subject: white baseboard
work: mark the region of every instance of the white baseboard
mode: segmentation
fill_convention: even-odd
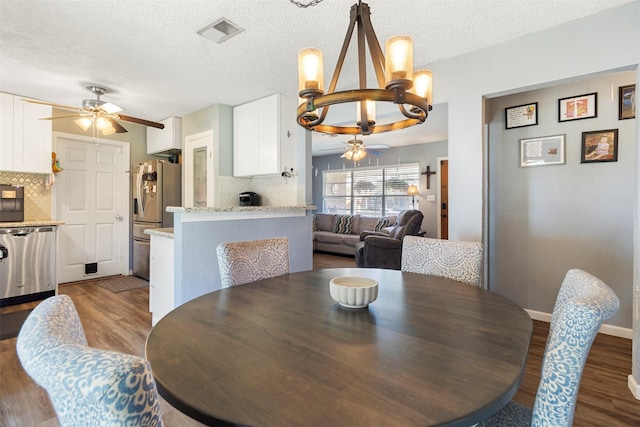
[[[634,375],[629,375],[628,378],[628,384],[629,388],[636,399],[640,400],[640,386],[633,376]]]
[[[626,328],[613,325],[603,324],[598,332],[608,335],[629,339],[633,339],[633,330],[629,328]],[[525,310],[529,315],[532,319],[545,322],[550,323],[551,319],[551,314],[549,313],[541,312],[533,310],[525,309]]]

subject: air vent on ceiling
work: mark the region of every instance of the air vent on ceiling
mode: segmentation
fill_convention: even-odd
[[[217,43],[221,43],[245,30],[225,18],[221,18],[197,32],[204,37],[209,39]]]

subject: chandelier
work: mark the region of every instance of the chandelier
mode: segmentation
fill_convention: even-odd
[[[350,21],[342,48],[328,89],[325,94],[322,51],[315,48],[306,48],[301,50],[298,55],[299,95],[302,101],[297,110],[297,123],[308,130],[328,134],[369,135],[402,129],[423,123],[432,107],[432,74],[430,70],[413,71],[413,49],[411,36],[395,36],[386,41],[386,59],[383,53],[370,20],[370,10],[368,4],[359,2],[351,7]],[[354,90],[335,91],[340,72],[356,25],[357,25],[357,52],[359,75],[359,88]],[[331,105],[357,102],[356,125],[344,126],[323,124]],[[399,120],[386,124],[375,124],[375,102],[390,102],[396,104],[401,114]],[[368,44],[370,54],[379,88],[371,89],[367,87],[365,53],[365,43]]]

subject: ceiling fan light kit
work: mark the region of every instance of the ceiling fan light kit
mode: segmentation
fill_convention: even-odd
[[[47,105],[67,110],[75,111],[76,113],[42,118],[40,120],[51,120],[65,118],[77,118],[73,121],[86,133],[91,127],[94,141],[99,132],[106,136],[115,133],[126,133],[127,131],[123,126],[118,123],[118,120],[164,129],[164,124],[119,114],[124,108],[108,102],[103,101],[99,98],[106,93],[111,91],[104,87],[94,85],[90,85],[85,87],[97,97],[94,99],[85,99],[82,103],[82,108],[71,107],[63,105],[46,102],[27,99],[22,100],[32,103]]]
[[[390,38],[386,43],[386,58],[383,53],[370,20],[370,10],[368,4],[359,2],[351,7],[351,16],[347,32],[330,85],[325,94],[324,87],[323,58],[321,50],[314,48],[303,48],[298,55],[299,95],[302,101],[297,110],[298,124],[310,131],[333,134],[368,135],[397,130],[423,123],[432,107],[432,74],[430,70],[413,71],[413,49],[411,37],[403,35]],[[357,51],[359,74],[359,89],[335,92],[336,86],[353,33],[357,25]],[[354,127],[323,124],[331,105],[356,102],[359,107]],[[390,102],[396,104],[401,114],[401,118],[389,124],[375,124],[374,102]],[[369,89],[366,82],[365,43],[368,45],[379,88]]]

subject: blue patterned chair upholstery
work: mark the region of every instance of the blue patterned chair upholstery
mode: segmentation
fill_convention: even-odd
[[[571,269],[566,275],[559,292],[554,308],[542,366],[541,378],[538,389],[533,410],[514,401],[509,402],[503,409],[478,425],[484,427],[507,426],[540,426],[567,427],[572,425],[579,386],[585,362],[592,344],[603,321],[615,315],[619,308],[619,300],[615,293],[599,279],[588,273],[578,269]]]
[[[221,243],[216,247],[221,279],[222,288],[226,288],[290,273],[288,246],[288,238],[281,237],[270,239]]]
[[[477,286],[481,286],[482,272],[483,248],[482,244],[478,242],[459,242],[411,236],[406,236],[403,242],[401,269],[403,271],[444,277]]]
[[[17,341],[17,352],[22,366],[35,382],[47,391],[61,426],[132,426],[162,426],[159,397],[149,364],[145,359],[131,355],[88,347],[87,342],[78,314],[70,297],[66,295],[58,295],[47,299],[38,305],[30,314],[20,330]]]

